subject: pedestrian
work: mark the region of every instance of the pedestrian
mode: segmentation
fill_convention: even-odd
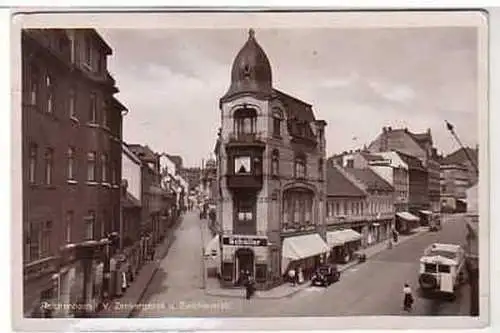
[[[297,281],[299,285],[303,283],[304,283],[304,275],[302,267],[299,267],[298,270],[297,277]]]
[[[294,268],[291,268],[288,273],[289,279],[293,286],[297,285],[296,284],[296,272]]]
[[[403,293],[404,294],[403,307],[404,310],[410,312],[412,309],[412,307],[414,300],[411,289],[409,285],[410,284],[404,284]]]
[[[246,299],[249,300],[253,295],[255,291],[255,281],[254,281],[252,276],[250,275],[249,275],[246,280],[245,286],[246,292]]]

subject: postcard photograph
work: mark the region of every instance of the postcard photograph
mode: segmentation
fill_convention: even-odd
[[[13,274],[19,318],[48,321],[52,318],[275,318],[396,318],[401,321],[424,317],[444,321],[450,318],[487,319],[489,288],[488,194],[487,13],[463,12],[210,13],[36,13],[15,15],[13,37],[13,91],[14,161],[20,168],[13,175],[13,186],[18,188],[13,201],[14,249]]]

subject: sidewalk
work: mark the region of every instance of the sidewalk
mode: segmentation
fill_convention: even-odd
[[[267,299],[282,299],[291,297],[307,288],[311,285],[307,282],[301,285],[293,286],[289,283],[285,283],[270,290],[262,291],[256,291],[254,298]],[[245,298],[245,288],[222,288],[219,283],[219,280],[215,278],[208,278],[205,293],[206,295],[230,298]],[[420,227],[415,229],[413,233],[409,235],[400,235],[397,243],[393,245],[393,249],[397,247],[401,244],[428,231],[428,227]],[[361,251],[366,254],[367,259],[387,249],[387,242],[383,241]],[[342,272],[359,264],[356,260],[352,262],[344,265],[338,265],[339,270]]]
[[[161,260],[167,255],[170,248],[175,239],[175,232],[180,224],[182,223],[183,216],[180,216],[178,220],[168,231],[162,243],[158,244],[155,249],[155,253],[154,260],[146,263],[141,267],[133,282],[121,297],[111,300],[109,307],[95,314],[96,317],[101,318],[125,318],[133,316],[135,312],[135,305],[140,303],[146,291],[148,286],[152,280],[160,266]]]

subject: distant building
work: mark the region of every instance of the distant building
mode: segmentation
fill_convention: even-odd
[[[471,187],[477,183],[478,179],[479,169],[478,171],[479,163],[478,157],[479,155],[479,145],[474,149],[469,147],[461,148],[450,154],[446,156],[440,161],[441,165],[460,165],[466,168],[467,172],[467,177],[468,183],[467,187]]]
[[[251,30],[248,39],[234,60],[231,73],[231,82],[228,92],[220,99],[221,121],[221,134],[217,149],[217,162],[220,169],[217,181],[219,188],[218,192],[217,213],[221,226],[220,235],[222,254],[221,276],[224,285],[232,286],[241,276],[242,271],[248,270],[255,278],[258,288],[269,288],[282,282],[282,277],[289,268],[301,266],[306,271],[312,271],[329,250],[324,240],[324,203],[326,198],[324,121],[316,119],[311,105],[273,88],[270,62]]]
[[[478,148],[472,149],[468,148],[462,148],[444,157],[440,160],[441,166],[441,210],[449,212],[463,212],[467,210],[466,203],[466,193],[467,189],[476,184],[478,180],[478,170],[476,169],[478,165]]]
[[[413,133],[406,129],[393,129],[390,127],[384,127],[381,134],[368,146],[368,150],[373,153],[378,152],[397,151],[407,155],[415,157],[419,159],[427,173],[427,182],[425,200],[422,209],[436,212],[440,212],[440,165],[438,161],[437,151],[433,146],[433,142],[430,129],[423,133]]]
[[[40,303],[45,301],[61,304],[91,303],[100,301],[105,288],[103,269],[106,243],[100,241],[110,233],[119,229],[120,209],[122,114],[126,109],[113,95],[119,91],[107,68],[107,58],[112,52],[111,48],[94,29],[28,29],[22,31],[22,98],[23,238],[24,314],[28,317],[66,316],[79,316],[66,309],[53,312],[41,310]]]
[[[182,168],[179,173],[188,183],[189,185],[189,191],[195,190],[199,184],[200,182],[201,172],[201,168],[197,167],[192,167],[188,168]]]
[[[344,263],[346,258],[352,258],[353,251],[357,249],[356,241],[360,241],[360,247],[366,247],[378,243],[387,239],[393,226],[394,218],[394,188],[386,181],[369,168],[343,168],[333,163],[329,163],[327,171],[327,199],[326,204],[327,242],[330,247],[341,249],[334,249],[334,257]],[[346,239],[347,232],[351,234]]]

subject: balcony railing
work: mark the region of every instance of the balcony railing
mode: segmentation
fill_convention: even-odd
[[[258,142],[262,142],[264,138],[263,132],[246,133],[238,132],[230,132],[228,136],[229,141],[232,142],[251,143]]]
[[[58,263],[58,257],[54,256],[51,256],[25,264],[23,268],[23,272],[24,280],[30,280],[46,274],[52,273],[56,272]]]
[[[250,189],[261,188],[263,183],[263,178],[262,174],[257,175],[251,174],[239,174],[235,175],[227,175],[227,186],[230,188],[245,188]]]
[[[345,215],[327,216],[326,219],[327,223],[337,223],[347,222],[370,221],[381,220],[393,218],[395,217],[395,212],[386,212],[384,213],[373,214],[353,215]]]

